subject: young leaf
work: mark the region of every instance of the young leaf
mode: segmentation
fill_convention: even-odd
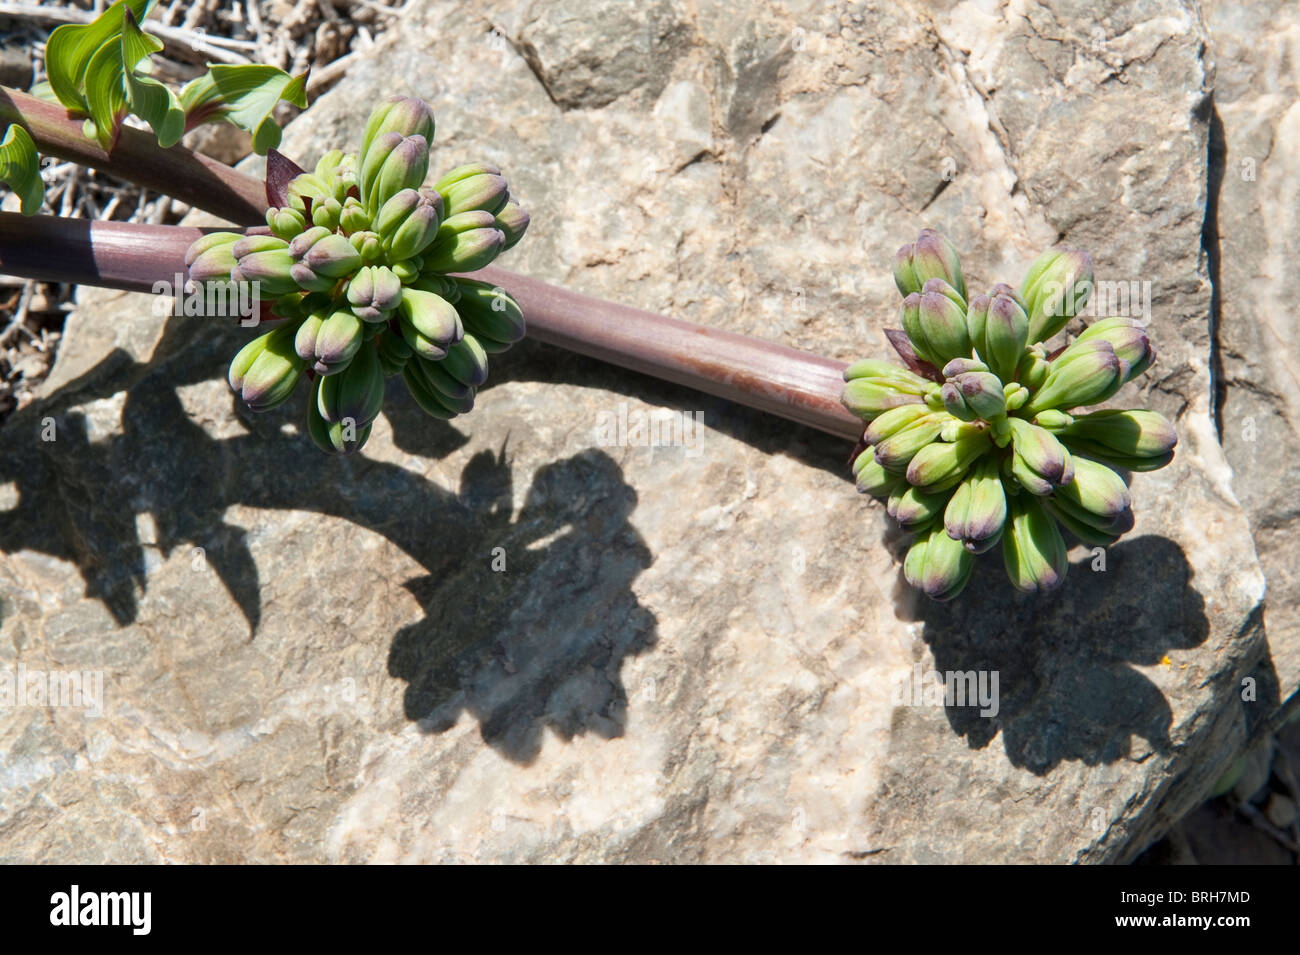
[[[84,89],[86,106],[94,125],[94,136],[105,151],[110,151],[117,139],[121,120],[125,114],[126,96],[124,86],[124,75],[120,44],[110,43],[103,46],[92,56],[84,75]]]
[[[44,197],[44,185],[39,173],[39,157],[33,140],[24,127],[12,123],[0,144],[0,181],[6,182],[21,199],[21,211],[24,216],[32,216],[38,212]]]
[[[131,112],[147,121],[155,132],[159,145],[166,148],[178,142],[185,130],[185,114],[176,95],[166,85],[151,77],[138,72],[141,64],[146,62],[151,54],[161,51],[163,44],[154,37],[141,31],[129,9],[125,16],[121,42],[121,62],[127,66],[125,73],[127,99]]]
[[[129,9],[139,21],[145,18],[157,0],[121,0],[113,4],[92,23],[83,25],[64,24],[51,33],[46,45],[46,69],[51,89],[66,109],[87,112],[88,106],[83,90],[86,74],[93,58],[106,45],[117,46],[116,39],[122,28],[124,11]]]
[[[277,102],[283,99],[305,109],[307,104],[305,88],[308,72],[295,77],[275,67],[264,65],[227,65],[213,64],[207,73],[186,84],[180,95],[180,103],[186,114],[186,128],[191,129],[208,122],[225,120],[253,134],[253,149],[261,155],[279,144],[282,133],[271,116]]]

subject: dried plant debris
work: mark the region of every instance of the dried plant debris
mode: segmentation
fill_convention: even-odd
[[[313,99],[338,81],[357,57],[363,55],[404,10],[403,3],[393,0],[172,0],[158,3],[146,26],[166,44],[154,60],[156,77],[176,85],[200,75],[209,63],[268,63],[295,75],[311,69],[307,92]],[[33,399],[34,391],[53,363],[66,314],[75,302],[74,286],[0,276],[0,421]],[[41,212],[79,218],[173,224],[190,210],[185,204],[86,168],[46,158],[42,171],[47,196]],[[107,7],[109,2],[0,2],[0,85],[26,90],[45,79],[44,46],[51,31],[65,23],[89,23]],[[226,163],[235,163],[251,151],[249,134],[232,126],[219,124],[199,127],[186,136],[184,144]],[[18,197],[0,185],[0,210],[18,211]],[[297,109],[281,102],[277,122],[287,121]]]

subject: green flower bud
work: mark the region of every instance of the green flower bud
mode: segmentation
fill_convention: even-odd
[[[312,205],[312,221],[315,226],[323,227],[332,232],[338,228],[342,212],[342,203],[332,195]]]
[[[870,445],[877,444],[932,413],[925,404],[912,404],[891,409],[877,416],[865,429],[863,440]]]
[[[322,326],[329,313],[321,311],[310,314],[302,320],[298,327],[295,335],[294,346],[295,353],[305,362],[315,363],[316,357],[316,340]]]
[[[1073,422],[1059,432],[1063,441],[1080,452],[1126,469],[1142,471],[1159,469],[1170,461],[1177,442],[1177,435],[1169,421],[1157,412],[1145,410],[1104,410],[1075,416]]]
[[[927,445],[919,450],[908,464],[907,479],[909,483],[925,491],[935,492],[954,487],[962,478],[971,465],[991,447],[991,439],[986,430],[976,430],[964,434],[952,442],[938,442]]]
[[[963,312],[966,287],[958,255],[948,240],[934,230],[926,229],[920,233],[915,243],[901,247],[895,257],[894,274],[897,287],[904,296],[921,292],[926,282],[932,278],[940,278],[957,291],[963,299]]]
[[[493,215],[482,211],[471,211],[452,216],[441,224],[434,240],[423,254],[425,270],[439,272],[473,272],[491,263],[504,247],[506,235],[495,227]]]
[[[899,483],[888,497],[886,508],[888,514],[905,529],[912,530],[930,522],[937,516],[943,512],[949,496],[948,492],[930,493],[923,492],[905,483]]]
[[[266,221],[273,234],[280,239],[287,242],[302,232],[306,227],[305,219],[302,213],[294,209],[287,207],[283,208],[269,208],[266,214]]]
[[[923,350],[935,359],[934,364],[941,366],[954,358],[969,357],[971,348],[966,322],[966,309],[942,292],[933,289],[922,293],[918,308],[918,318],[921,340],[912,339],[913,346]]]
[[[383,208],[384,204],[393,196],[404,189],[417,189],[423,184],[427,171],[429,154],[426,141],[421,136],[410,136],[403,139],[387,151],[381,164],[376,167],[363,169],[361,190],[364,206],[373,213]],[[376,141],[377,146],[388,138],[382,137]],[[366,179],[367,173],[371,174],[373,178]],[[372,156],[380,154],[372,151]]]
[[[350,419],[359,427],[371,423],[381,410],[384,393],[384,375],[374,343],[366,343],[357,350],[351,361],[337,373],[324,378],[317,392],[318,411],[327,423],[341,423]]]
[[[1053,518],[1067,531],[1084,544],[1090,546],[1109,546],[1132,526],[1131,512],[1124,512],[1120,519],[1104,522],[1105,527],[1099,527],[1096,518],[1077,506],[1054,495],[1039,499],[1046,513]]]
[[[1128,364],[1129,368],[1125,381],[1132,380],[1147,370],[1155,360],[1156,352],[1145,332],[1135,320],[1122,317],[1103,318],[1089,326],[1075,341],[1075,345],[1101,339],[1108,342],[1119,359]]]
[[[305,173],[293,178],[286,190],[288,203],[288,207],[306,216],[310,206],[332,195],[332,188],[328,183],[312,173]]]
[[[944,511],[944,525],[947,535],[960,542],[967,551],[977,554],[989,550],[1001,537],[1007,513],[1006,497],[996,460],[986,456],[975,465],[953,493]]]
[[[444,207],[448,217],[462,212],[480,210],[495,214],[504,206],[508,198],[508,185],[503,176],[482,173],[460,179],[450,185],[444,190],[438,190],[444,201]]]
[[[364,208],[356,197],[348,196],[343,203],[339,219],[339,228],[348,236],[370,229],[371,221]]]
[[[380,234],[385,237],[389,258],[393,260],[404,260],[420,254],[432,243],[438,232],[441,221],[441,196],[429,190],[404,190],[386,204],[379,217]],[[394,210],[394,204],[399,198],[401,202]],[[413,194],[415,198],[414,204],[409,201]]]
[[[1085,306],[1093,287],[1093,270],[1091,257],[1085,252],[1060,247],[1043,253],[1031,266],[1019,291],[1029,317],[1028,341],[1034,343],[1052,338]]]
[[[455,379],[472,388],[480,387],[486,382],[488,374],[488,354],[475,336],[468,332],[463,335],[460,341],[448,347],[446,357],[442,362],[443,369]]]
[[[1044,496],[1073,481],[1075,468],[1072,456],[1056,437],[1047,431],[1019,418],[1009,418],[1012,431],[1012,473],[1021,486],[1034,495]]]
[[[941,368],[945,362],[929,351],[920,317],[920,309],[921,295],[919,291],[908,294],[900,307],[899,321],[917,357],[937,368]]]
[[[440,193],[445,194],[452,185],[463,180],[480,175],[500,176],[501,170],[493,164],[484,162],[467,163],[456,167],[446,174],[435,183],[433,188]]]
[[[315,360],[313,367],[318,374],[331,375],[342,371],[359,351],[364,341],[362,322],[350,310],[340,308],[334,311],[324,319],[315,337]]]
[[[462,278],[450,280],[458,291],[453,301],[467,331],[472,332],[489,352],[504,350],[509,344],[521,340],[526,332],[526,324],[518,303],[503,290],[488,283]]]
[[[242,233],[223,231],[217,231],[204,234],[187,248],[184,262],[186,266],[190,266],[203,254],[215,248],[231,246],[244,237]]]
[[[1011,499],[1009,518],[1002,540],[1004,565],[1013,585],[1023,592],[1047,592],[1059,586],[1064,579],[1067,569],[1067,551],[1056,522],[1043,508],[1038,498],[1027,495],[1020,495]]]
[[[852,363],[842,372],[845,381],[867,378],[878,379],[882,383],[892,384],[900,390],[922,396],[935,388],[934,383],[894,363],[876,359],[862,359]]]
[[[1073,345],[1052,362],[1047,378],[1022,409],[1025,415],[1031,417],[1040,411],[1055,408],[1065,409],[1098,403],[1112,396],[1125,381],[1130,366],[1118,358],[1107,341],[1100,339]]]
[[[251,342],[240,351],[232,362],[228,378],[233,390],[237,390],[252,411],[265,411],[279,405],[291,395],[304,369],[304,364],[293,350],[295,329],[291,323],[281,326]]]
[[[1073,416],[1057,409],[1048,409],[1037,414],[1031,419],[1032,423],[1054,433],[1068,427],[1074,420]]]
[[[412,97],[392,96],[374,110],[367,121],[359,154],[360,166],[364,166],[373,142],[386,133],[407,137],[418,135],[431,145],[434,139],[435,125],[433,112],[428,103]]]
[[[378,323],[386,321],[399,304],[402,293],[402,284],[395,274],[388,268],[380,266],[364,267],[350,280],[346,295],[354,313],[365,322]]]
[[[884,379],[861,378],[847,382],[841,397],[842,404],[852,413],[865,421],[870,422],[878,415],[891,409],[906,405],[923,405],[923,399],[914,393],[904,391],[894,383]]]
[[[903,476],[886,470],[875,460],[873,448],[868,447],[856,460],[854,466],[857,491],[879,497],[884,497],[903,481]]]
[[[945,407],[950,414],[963,421],[973,421],[979,419],[990,419],[1006,413],[1005,397],[1001,383],[996,376],[988,372],[970,372],[948,379],[942,387],[941,394]]]
[[[1071,503],[1091,515],[1104,522],[1113,522],[1129,509],[1131,501],[1127,485],[1121,476],[1103,464],[1081,457],[1075,459],[1075,469],[1074,480],[1054,491],[1053,498]]]
[[[505,244],[502,251],[508,250],[516,245],[526,232],[530,222],[530,216],[518,203],[511,199],[495,214],[494,222],[496,227],[505,235]]]
[[[1046,360],[1044,351],[1041,345],[1032,345],[1027,348],[1018,365],[1014,379],[1032,391],[1041,387],[1050,371],[1050,365]]]
[[[332,181],[345,159],[346,154],[340,149],[334,149],[325,153],[318,161],[313,170],[314,175],[322,182],[328,183]]]
[[[233,242],[212,245],[192,259],[187,255],[188,275],[194,282],[203,283],[229,280],[237,262],[232,252]]]
[[[287,249],[279,249],[249,254],[238,258],[236,267],[231,270],[230,277],[235,282],[257,282],[262,297],[272,297],[295,291],[298,287],[291,274],[293,260]]]
[[[1011,295],[999,294],[990,301],[982,339],[972,339],[978,353],[988,364],[991,371],[1005,382],[1011,380],[1024,353],[1028,338],[1029,323],[1027,313]]]
[[[973,556],[959,543],[946,535],[941,522],[936,522],[934,526],[918,538],[909,550],[904,562],[904,575],[908,582],[933,599],[940,601],[950,600],[959,594],[969,580],[974,564]]]
[[[886,470],[902,473],[907,471],[909,463],[915,455],[938,438],[948,416],[941,413],[931,413],[900,429],[875,445],[875,458]]]
[[[455,307],[436,294],[405,287],[398,307],[403,335],[407,343],[417,354],[434,361],[445,357],[447,348],[463,336],[464,329]]]

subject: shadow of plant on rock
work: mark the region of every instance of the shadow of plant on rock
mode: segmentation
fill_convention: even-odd
[[[1191,570],[1179,545],[1159,535],[1120,541],[1105,552],[1105,570],[1095,569],[1092,552],[1071,566],[1063,587],[1045,596],[1020,595],[1006,581],[997,549],[978,561],[968,589],[950,604],[921,600],[917,617],[925,623],[922,637],[934,655],[934,671],[998,671],[998,711],[996,717],[982,717],[978,706],[943,708],[953,730],[973,748],[987,747],[1000,730],[1008,758],[1014,764],[1043,776],[1063,761],[1080,761],[1087,765],[1113,763],[1133,754],[1132,737],[1139,736],[1157,753],[1169,754],[1172,711],[1160,689],[1132,665],[1158,665],[1169,650],[1194,648],[1206,640],[1209,630],[1202,597],[1191,585]]]
[[[425,620],[403,628],[394,638],[388,672],[408,682],[404,711],[428,732],[444,732],[467,710],[479,721],[482,738],[511,760],[528,763],[537,756],[547,727],[566,740],[589,730],[609,739],[623,734],[628,699],[619,674],[624,657],[641,653],[655,643],[655,621],[634,596],[630,584],[652,561],[652,555],[628,520],[637,500],[614,461],[603,452],[589,451],[539,469],[519,513],[512,518],[512,484],[504,456],[477,454],[463,474],[460,500],[477,519],[477,528],[445,569],[406,584],[426,610]]]
[[[177,548],[200,548],[256,635],[262,612],[261,580],[250,544],[259,531],[226,521],[230,507],[304,511],[341,518],[386,537],[421,565],[427,574],[407,584],[431,615],[394,635],[391,671],[411,681],[405,704],[413,719],[434,714],[433,727],[462,705],[483,720],[483,737],[516,761],[536,754],[543,724],[568,737],[590,728],[608,738],[622,732],[626,695],[618,679],[622,659],[653,644],[655,621],[638,603],[629,585],[653,558],[629,519],[637,499],[612,457],[595,450],[540,468],[520,513],[511,520],[511,471],[503,455],[479,454],[465,467],[460,494],[451,493],[410,469],[360,456],[328,459],[302,434],[287,436],[282,429],[305,418],[305,388],[284,408],[255,416],[229,395],[231,411],[216,411],[217,426],[231,432],[236,418],[248,431],[217,439],[211,435],[211,388],[223,389],[226,364],[249,332],[173,318],[146,363],[115,349],[88,371],[15,415],[4,425],[0,480],[17,488],[17,505],[0,513],[0,552],[35,551],[75,564],[85,583],[85,596],[102,602],[120,626],[137,620],[139,597],[147,591],[146,546],[166,556]],[[398,448],[427,459],[444,458],[469,440],[454,425],[426,417],[400,386],[390,389],[385,408]],[[491,550],[503,547],[507,571],[494,573]],[[121,427],[113,419],[98,439],[94,417],[115,418],[119,401]],[[139,516],[152,518],[153,540],[141,539]]]

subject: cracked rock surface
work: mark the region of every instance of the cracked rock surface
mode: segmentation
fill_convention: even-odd
[[[32,703],[0,709],[0,858],[9,861],[1128,861],[1202,799],[1248,737],[1265,731],[1300,677],[1299,638],[1264,592],[1288,566],[1284,499],[1294,350],[1270,345],[1257,311],[1286,296],[1280,261],[1286,235],[1248,227],[1252,208],[1282,229],[1291,149],[1262,147],[1291,133],[1292,96],[1245,63],[1265,16],[1162,0],[1110,7],[1060,1],[987,5],[658,2],[590,3],[430,3],[286,133],[284,151],[304,162],[355,139],[371,106],[390,91],[429,98],[439,119],[434,166],[483,159],[501,164],[534,224],[503,265],[587,293],[845,358],[887,354],[881,329],[897,324],[892,252],[926,225],[952,237],[975,288],[1018,279],[1037,252],[1058,240],[1093,251],[1098,276],[1150,318],[1160,362],[1114,403],[1153,406],[1176,421],[1181,446],[1171,467],[1133,480],[1136,529],[1101,556],[1076,546],[1065,587],[1042,599],[1014,595],[993,552],[954,605],[923,604],[899,582],[903,541],[847,478],[844,443],[687,391],[528,343],[499,358],[474,412],[449,424],[428,420],[395,388],[361,458],[325,460],[301,430],[304,396],[263,417],[237,407],[222,376],[245,331],[153,315],[147,297],[95,292],[76,314],[44,398],[7,422],[0,488],[0,672],[102,674],[102,715]],[[601,445],[609,420],[639,421],[657,409],[691,415],[678,446]],[[925,687],[930,670],[997,676],[996,705],[939,707]],[[1210,186],[1216,102],[1231,155],[1236,136],[1259,154],[1255,184]],[[1217,257],[1202,253],[1202,226],[1217,194],[1221,237]],[[1261,435],[1255,451],[1228,438],[1252,407]],[[1210,101],[1217,74],[1238,93]],[[1275,525],[1273,550],[1251,536]]]

